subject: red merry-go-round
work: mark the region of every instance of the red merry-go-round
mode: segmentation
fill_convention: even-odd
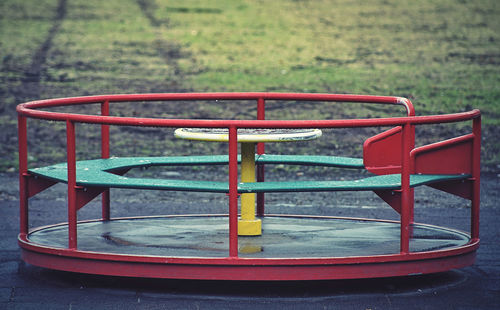
[[[118,276],[181,279],[240,280],[313,280],[387,277],[440,272],[473,264],[479,244],[479,216],[481,116],[479,110],[443,115],[416,116],[412,102],[402,97],[327,94],[273,93],[166,93],[155,94],[105,95],[34,101],[18,105],[20,205],[20,233],[18,239],[24,262],[45,268],[83,273]],[[373,191],[399,214],[399,220],[388,220],[309,215],[267,214],[264,193],[308,192],[326,192],[331,191]],[[188,214],[113,218],[110,214],[110,193],[111,188],[218,193],[229,196],[226,214]],[[227,154],[144,157],[110,157],[110,126],[174,127],[176,138],[227,143]],[[190,101],[212,104],[223,101],[254,102],[256,113],[252,119],[195,119],[110,116],[110,106],[128,102],[154,102],[161,104]],[[378,104],[403,106],[407,115],[385,118],[282,120],[266,119],[266,106],[280,101],[309,102]],[[323,155],[267,154],[265,144],[319,139],[323,130],[362,127],[391,128],[365,140],[360,158]],[[470,200],[470,231],[466,232],[444,227],[414,222],[414,188],[425,185]],[[29,167],[27,122],[29,118],[66,123],[67,161],[43,167]],[[58,183],[67,183],[67,221],[33,229],[29,227],[29,198]],[[265,166],[277,164],[332,167],[365,171],[361,177],[353,180],[342,180],[333,175],[326,180],[303,180],[269,181],[264,178]],[[129,169],[153,166],[201,166],[226,165],[229,171],[225,181],[150,178],[127,176]],[[444,123],[470,124],[468,133],[438,142],[416,147],[416,127]],[[101,157],[76,160],[75,127],[82,123],[100,126]],[[78,211],[98,196],[102,196],[102,213],[98,219],[78,221]],[[72,107],[100,104],[100,113],[90,114],[66,112]],[[67,107],[64,111],[53,110],[59,107]]]

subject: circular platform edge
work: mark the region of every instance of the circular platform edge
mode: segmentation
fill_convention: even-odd
[[[472,240],[467,244],[453,249],[415,253],[352,257],[312,258],[246,258],[230,257],[218,258],[141,256],[101,253],[48,247],[33,243],[29,241],[26,234],[20,234],[18,240],[20,246],[22,250],[22,258],[26,263],[45,268],[64,271],[102,275],[153,278],[178,279],[233,280],[322,280],[370,278],[400,276],[441,272],[472,265],[475,261],[476,251],[479,246],[479,240]],[[360,219],[369,221],[374,219]]]

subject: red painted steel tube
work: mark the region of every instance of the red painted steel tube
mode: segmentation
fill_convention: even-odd
[[[265,212],[265,193],[261,192],[263,193],[257,193],[257,216],[262,217],[264,216]],[[265,165],[261,164],[262,165],[257,165],[257,182],[264,182],[265,180]]]
[[[18,115],[18,133],[19,155],[19,180],[20,202],[20,234],[27,234],[29,229],[29,221],[28,190],[27,178],[28,168],[28,160],[27,137],[27,120],[25,117]]]
[[[71,121],[68,120],[66,123],[67,145],[67,162],[68,184],[67,182],[68,190],[68,245],[69,249],[77,249],[77,217],[76,194],[76,156],[75,133],[75,124]]]
[[[102,219],[106,221],[109,220],[110,220],[110,196],[110,190],[108,189],[107,189],[101,193],[102,205],[101,211],[102,215]]]
[[[410,211],[411,205],[410,198],[410,163],[411,141],[410,142],[411,134],[411,124],[407,124],[403,126],[402,143],[402,150],[401,154],[402,158],[401,187],[401,234],[400,249],[401,253],[409,253],[410,224]]]
[[[229,141],[228,145],[229,151],[229,257],[238,257],[238,195],[237,191],[238,181],[238,163],[237,159],[238,155],[237,134],[237,127],[229,127]]]
[[[131,94],[93,96],[51,99],[35,101],[28,103],[32,108],[53,107],[76,104],[99,103],[107,100],[111,102],[140,101],[171,101],[210,100],[257,100],[261,98],[265,100],[286,100],[309,101],[355,102],[367,102],[385,104],[401,105],[405,107],[409,116],[415,115],[415,111],[413,106],[409,99],[399,97],[362,95],[337,94],[302,93],[165,93],[161,94]],[[27,104],[22,104],[20,109]]]
[[[263,98],[259,98],[257,104],[257,120],[265,120],[265,101]],[[257,144],[257,154],[264,154],[265,152],[265,144],[261,142]]]
[[[414,223],[414,195],[415,189],[411,187],[408,194],[409,196],[408,200],[409,204],[409,223],[412,224]],[[410,127],[409,131],[409,141],[410,145],[408,146],[410,151],[409,152],[415,148],[415,125],[412,124],[408,126]],[[410,159],[410,164],[409,162],[410,168],[410,174],[414,174],[415,172],[415,166],[414,168],[413,163]],[[412,236],[413,232],[413,230],[411,226],[410,227],[410,237]]]
[[[113,118],[95,117],[87,115],[42,111],[36,111],[36,109],[69,105],[95,103],[99,103],[104,101],[115,102],[138,101],[160,101],[189,100],[281,100],[349,102],[362,102],[378,104],[389,104],[405,106],[408,116],[415,115],[413,106],[408,99],[397,97],[354,95],[322,94],[267,93],[232,93],[178,94],[175,93],[171,94],[141,94],[119,95],[110,95],[53,99],[43,100],[30,102],[18,105],[17,112],[27,116],[38,118],[64,121],[68,118],[77,122],[104,123],[119,125],[154,126],[166,126],[175,127],[184,126],[176,120],[171,121],[161,120],[117,117]],[[198,127],[228,127],[229,125],[219,125],[211,126],[205,122]]]
[[[263,217],[265,213],[265,193],[257,193],[257,216]],[[257,104],[257,120],[265,120],[265,101],[263,98],[259,98]],[[265,182],[265,165],[261,164],[257,166],[257,182]],[[265,145],[262,141],[261,143],[257,143],[257,154],[261,155],[265,153]]]
[[[101,157],[104,158],[109,158],[110,156],[110,142],[109,125],[103,124],[101,126]],[[101,104],[101,115],[104,116],[109,116],[109,101],[106,101]]]
[[[473,133],[474,137],[473,144],[473,155],[472,174],[474,179],[473,184],[473,197],[471,203],[471,235],[472,239],[479,239],[479,232],[480,210],[480,165],[481,143],[481,117],[473,119]]]
[[[231,126],[235,126],[239,128],[345,128],[364,127],[387,126],[394,126],[403,125],[409,122],[415,125],[421,124],[444,123],[458,122],[474,118],[480,116],[480,111],[476,110],[454,114],[410,117],[397,117],[391,118],[369,119],[329,120],[228,120],[176,119],[156,119],[146,118],[124,117],[100,116],[63,113],[42,111],[25,108],[18,106],[18,113],[24,116],[43,119],[65,121],[69,119],[75,122],[135,126],[170,127],[188,127],[227,128]]]
[[[262,217],[264,216],[265,212],[265,193],[261,192],[263,193],[257,193],[257,216]],[[264,165],[258,165],[257,168],[257,182],[263,182],[265,181],[264,174]]]
[[[110,136],[109,125],[103,124],[101,126],[101,158],[110,158]],[[102,220],[110,220],[110,190],[108,189],[103,192],[101,196],[102,200]],[[109,116],[109,101],[107,100],[101,103],[101,116]]]

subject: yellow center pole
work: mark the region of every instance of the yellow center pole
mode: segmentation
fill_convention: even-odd
[[[247,236],[256,236],[261,235],[262,231],[261,224],[261,220],[255,218],[255,209],[256,193],[246,193],[241,195],[241,218],[238,223],[238,235]],[[255,143],[241,143],[241,182],[256,182],[255,173]]]

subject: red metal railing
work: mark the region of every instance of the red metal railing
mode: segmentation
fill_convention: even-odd
[[[109,125],[101,125],[101,158],[110,158],[110,136]],[[102,220],[110,220],[110,190],[108,189],[102,193]],[[101,104],[101,116],[109,116],[109,101],[107,100]]]
[[[112,95],[55,99],[36,101],[22,104],[17,107],[18,116],[20,187],[20,230],[22,235],[28,234],[28,199],[30,195],[27,182],[28,174],[27,118],[36,118],[66,122],[68,178],[68,207],[69,249],[77,249],[76,181],[75,130],[75,123],[88,123],[101,124],[102,159],[110,157],[109,140],[109,125],[169,127],[204,127],[229,129],[229,238],[229,258],[238,258],[238,238],[237,234],[238,198],[237,129],[242,128],[342,128],[365,127],[402,126],[401,161],[402,165],[401,176],[401,254],[409,254],[410,225],[413,221],[413,191],[410,187],[411,162],[410,154],[414,146],[414,129],[415,125],[459,122],[473,120],[473,163],[472,176],[474,180],[471,214],[471,235],[473,242],[479,239],[479,199],[481,118],[479,110],[445,115],[415,116],[415,111],[411,102],[405,98],[395,97],[348,95],[320,94],[260,93],[194,93],[190,94],[146,94]],[[179,100],[257,100],[257,120],[214,120],[192,119],[159,119],[109,116],[109,104],[113,102],[148,101],[175,101]],[[408,116],[373,119],[325,120],[265,120],[265,100],[325,101],[330,102],[362,102],[367,103],[400,105],[405,107]],[[40,109],[63,106],[101,103],[101,115],[87,115],[47,111]],[[103,220],[110,220],[109,204],[109,190],[103,195],[102,216]],[[264,215],[263,194],[258,199],[257,214]],[[264,168],[259,166],[258,181],[264,181]],[[264,144],[259,144],[257,148],[258,155],[265,153]]]

